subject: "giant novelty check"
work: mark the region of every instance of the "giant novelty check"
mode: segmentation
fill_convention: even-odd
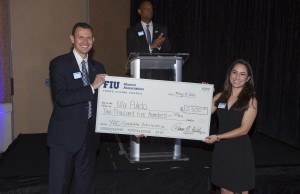
[[[97,109],[96,128],[96,132],[103,133],[125,134],[132,135],[139,135],[163,137],[186,139],[202,140],[209,135],[213,89],[213,85],[209,84],[188,83],[180,82],[130,78],[107,76],[104,84],[99,88]]]

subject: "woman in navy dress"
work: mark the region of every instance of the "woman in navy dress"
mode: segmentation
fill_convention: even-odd
[[[213,184],[219,187],[222,194],[230,194],[237,193],[248,194],[249,191],[255,187],[255,166],[251,142],[248,133],[252,126],[257,114],[257,102],[255,95],[253,77],[251,66],[246,60],[238,59],[232,64],[228,70],[223,91],[214,96],[212,107],[212,113],[217,111],[219,126],[218,134],[211,135],[206,138],[205,142],[210,144],[215,143],[215,145],[212,156],[212,180]]]

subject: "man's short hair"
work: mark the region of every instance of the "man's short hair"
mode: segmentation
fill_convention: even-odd
[[[72,35],[74,35],[77,28],[80,27],[86,29],[90,29],[93,33],[93,30],[91,26],[92,25],[90,25],[87,23],[81,22],[76,23],[73,27],[72,31]]]
[[[140,9],[143,3],[148,2],[152,4],[153,5],[152,1],[150,0],[141,0],[139,3],[138,9],[139,8]]]

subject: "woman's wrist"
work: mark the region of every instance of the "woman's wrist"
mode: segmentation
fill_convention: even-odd
[[[216,137],[216,142],[219,143],[220,142],[220,138],[218,134]]]

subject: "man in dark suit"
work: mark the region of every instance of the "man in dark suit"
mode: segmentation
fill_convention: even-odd
[[[127,53],[135,52],[140,53],[165,53],[170,52],[171,47],[168,39],[167,32],[166,28],[158,24],[152,22],[153,12],[153,7],[150,1],[146,0],[141,2],[139,6],[138,12],[141,18],[141,22],[139,22],[127,30]],[[147,24],[150,32],[150,37],[148,37],[147,32]]]
[[[97,149],[99,145],[99,134],[95,134],[96,110],[98,89],[104,82],[106,74],[104,66],[100,63],[94,60],[90,59],[88,53],[92,48],[94,40],[92,27],[86,23],[78,23],[74,25],[70,38],[74,47],[71,52],[57,57],[51,60],[49,69],[54,108],[49,122],[47,144],[49,147],[50,156],[49,173],[49,194],[65,194],[70,192],[70,183],[74,181],[74,192],[80,194],[90,194],[95,193],[95,178],[96,156]]]
[[[153,12],[153,8],[152,4],[149,0],[145,0],[140,3],[138,10],[139,16],[140,14],[141,21],[131,27],[127,29],[127,51],[128,55],[131,53],[166,53],[170,52],[171,48],[169,40],[167,34],[167,30],[162,26],[158,24],[152,22]],[[174,80],[174,75],[172,70],[159,69],[140,69],[140,78],[156,79],[161,80]]]

